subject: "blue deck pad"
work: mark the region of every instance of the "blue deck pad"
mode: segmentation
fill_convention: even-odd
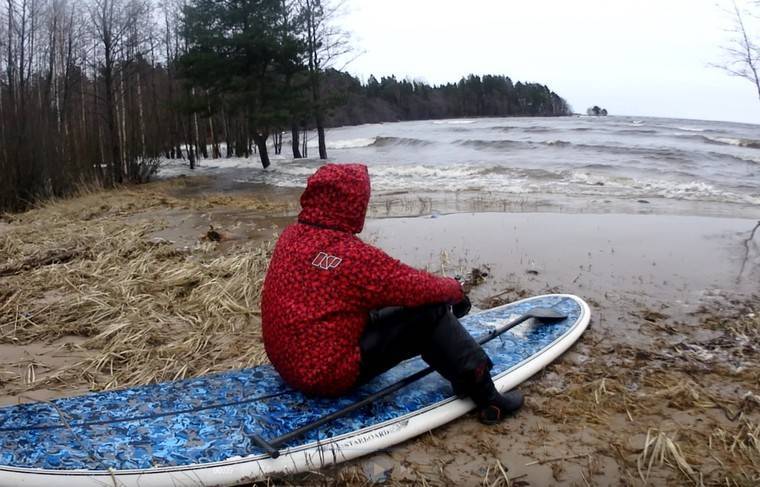
[[[425,367],[419,358],[401,364],[340,400],[306,397],[286,386],[270,366],[219,373],[198,378],[60,399],[47,403],[36,403],[0,408],[0,466],[57,469],[123,470],[216,462],[239,456],[263,453],[249,438],[253,432],[270,439],[286,433],[357,401]],[[523,325],[484,345],[494,364],[493,375],[498,375],[544,349],[574,325],[582,313],[580,305],[572,299],[549,295],[467,316],[461,321],[474,336],[478,337],[535,307],[555,307],[570,317],[556,324]],[[410,413],[448,398],[452,395],[450,384],[437,374],[431,374],[413,385],[296,440],[286,446],[295,446],[347,433]]]

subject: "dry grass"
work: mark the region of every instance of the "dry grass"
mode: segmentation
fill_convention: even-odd
[[[129,217],[140,211],[169,206],[213,207],[216,196],[188,201],[165,195],[166,188],[178,184],[174,181],[132,190],[89,193],[74,199],[55,202],[12,218],[14,222],[0,238],[0,269],[24,263],[26,267],[0,279],[0,343],[26,343],[71,335],[89,337],[82,346],[93,351],[89,358],[52,376],[48,381],[87,381],[92,389],[104,389],[180,378],[232,367],[260,364],[266,360],[261,342],[258,309],[259,293],[272,245],[252,246],[248,244],[230,248],[221,256],[212,243],[200,243],[189,251],[179,251],[169,244],[150,242],[148,236],[164,226],[161,221],[134,222]],[[225,207],[266,209],[268,204],[250,197],[224,198]],[[51,263],[39,257],[62,251],[73,255],[64,264]]]
[[[696,485],[702,485],[701,475],[689,463],[685,457],[677,441],[677,435],[655,430],[648,430],[643,450],[637,460],[637,468],[640,476],[644,483],[648,485],[653,466],[657,465],[661,466],[666,465],[672,468],[677,469],[688,479]]]
[[[726,485],[760,485],[760,423],[744,418],[737,423],[725,428],[716,428],[709,437],[709,448],[722,458],[722,463],[726,472]]]

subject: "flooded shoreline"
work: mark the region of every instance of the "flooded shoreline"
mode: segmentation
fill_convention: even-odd
[[[481,309],[544,292],[571,292],[587,298],[592,307],[592,326],[567,354],[522,386],[528,398],[526,409],[496,428],[485,428],[470,415],[401,445],[325,471],[269,480],[281,485],[365,483],[428,484],[595,485],[693,484],[752,485],[760,481],[760,374],[760,312],[758,308],[760,260],[757,240],[748,241],[756,219],[658,214],[509,212],[439,212],[434,205],[407,212],[393,206],[385,212],[388,195],[377,195],[362,238],[413,265],[449,275],[479,276],[470,296]],[[257,312],[257,294],[273,238],[296,217],[298,191],[281,188],[263,192],[217,191],[214,180],[183,178],[138,188],[85,195],[7,218],[0,231],[0,404],[6,405],[256,365],[265,362]]]
[[[416,199],[430,201],[437,211],[543,211],[633,213],[658,213],[711,216],[760,217],[760,196],[757,183],[760,178],[760,147],[755,126],[722,122],[613,116],[607,117],[509,118],[404,122],[333,128],[328,131],[329,163],[363,162],[368,166],[375,196],[395,196],[402,208],[412,209]],[[224,187],[256,191],[303,187],[307,178],[324,162],[314,158],[293,159],[283,152],[266,171],[255,158],[202,159],[194,173],[217,176]],[[193,173],[183,160],[164,160],[159,177]]]
[[[373,189],[367,216],[373,218],[414,217],[436,214],[498,212],[513,213],[612,214],[699,216],[726,218],[760,219],[760,207],[753,205],[734,204],[722,202],[679,200],[664,198],[602,198],[574,195],[511,194],[495,191],[471,191],[381,190]],[[241,171],[236,169],[200,176],[189,176],[197,183],[177,189],[171,193],[179,198],[193,198],[219,194],[234,195],[256,195],[266,201],[276,202],[285,206],[289,215],[298,212],[298,200],[303,188],[297,187],[271,186],[266,184],[241,182],[237,176]]]
[[[757,222],[750,219],[660,215],[522,213],[489,213],[462,213],[414,218],[374,219],[369,221],[363,235],[394,255],[419,266],[430,266],[438,255],[446,254],[451,261],[449,265],[460,270],[486,265],[491,269],[491,278],[497,282],[528,288],[534,283],[560,288],[572,293],[591,292],[593,299],[601,299],[604,292],[635,293],[644,298],[676,302],[693,301],[705,293],[716,290],[748,294],[760,291],[760,256],[753,252],[745,257],[744,244]]]

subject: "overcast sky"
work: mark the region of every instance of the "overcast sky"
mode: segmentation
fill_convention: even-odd
[[[347,0],[346,14],[338,21],[352,32],[352,42],[360,56],[345,68],[364,79],[370,74],[409,77],[435,83],[453,81],[468,73],[509,75],[513,80],[542,82],[567,99],[575,111],[581,112],[595,104],[607,108],[611,114],[695,118],[760,123],[760,102],[750,83],[709,66],[725,58],[720,47],[729,37],[730,21],[715,0]]]

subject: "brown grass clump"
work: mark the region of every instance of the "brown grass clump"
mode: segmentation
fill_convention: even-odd
[[[266,359],[261,340],[258,315],[259,295],[272,245],[241,244],[219,255],[214,243],[199,243],[191,250],[179,250],[165,242],[150,242],[149,235],[165,226],[163,222],[151,220],[135,223],[129,217],[142,210],[173,205],[211,205],[205,200],[188,202],[161,194],[161,185],[139,189],[92,193],[70,200],[54,202],[46,206],[14,217],[14,222],[0,237],[0,269],[10,269],[0,281],[0,342],[21,344],[73,335],[88,337],[81,347],[92,351],[88,358],[49,377],[47,381],[86,381],[94,390],[181,378],[234,367],[262,364]],[[239,205],[266,208],[266,204],[246,196]],[[44,258],[59,251],[69,256],[64,262]]]
[[[690,465],[682,451],[677,441],[677,435],[654,429],[647,432],[644,448],[637,461],[637,469],[642,480],[646,484],[648,484],[653,465],[666,465],[679,471],[695,485],[703,485],[701,478],[701,474]]]
[[[760,423],[744,417],[739,423],[726,428],[719,427],[709,436],[709,449],[719,451],[726,469],[726,485],[760,485]]]
[[[615,380],[609,378],[593,379],[589,377],[582,379],[578,377],[573,379],[573,383],[565,392],[555,396],[548,407],[539,408],[541,413],[550,417],[559,422],[570,420],[574,422],[581,422],[593,425],[607,425],[611,413],[625,411],[626,407],[626,391],[622,384]]]
[[[760,323],[756,313],[749,306],[730,316],[718,312],[691,326],[713,329],[722,333],[702,338],[690,328],[681,329],[682,338],[671,345],[661,340],[646,348],[626,345],[616,347],[614,356],[608,355],[609,349],[593,350],[582,368],[561,362],[550,366],[551,373],[563,377],[563,385],[556,393],[538,389],[545,399],[533,401],[533,410],[565,428],[561,431],[592,430],[593,434],[613,447],[613,456],[629,478],[651,485],[716,485],[739,486],[760,485],[760,396],[758,392],[758,378]]]

